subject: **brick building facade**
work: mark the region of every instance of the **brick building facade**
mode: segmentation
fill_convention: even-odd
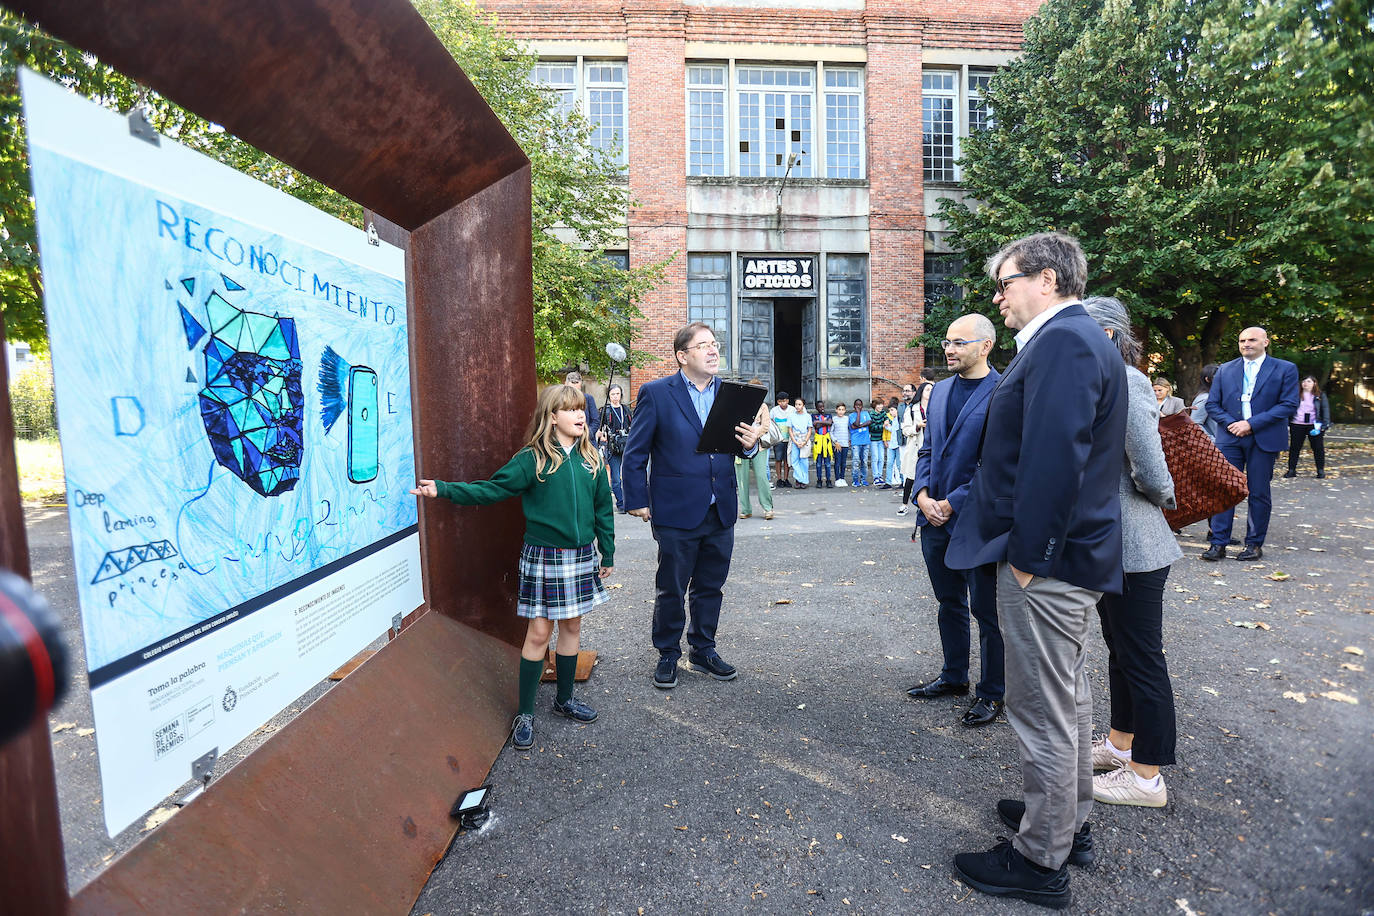
[[[958,142],[990,117],[979,93],[988,76],[1018,51],[1024,22],[1040,0],[481,0],[511,34],[540,54],[539,79],[598,125],[597,140],[621,150],[634,206],[626,216],[625,255],[637,265],[676,255],[664,282],[640,304],[645,316],[635,345],[667,360],[633,372],[632,387],[672,370],[671,334],[688,320],[706,319],[722,344],[723,377],[761,380],[771,388],[835,402],[888,394],[920,372],[924,351],[906,344],[921,331],[926,300],[957,267],[936,216],[939,197],[958,197]]]

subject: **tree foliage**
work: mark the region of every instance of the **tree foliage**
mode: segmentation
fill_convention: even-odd
[[[417,7],[531,159],[533,191],[534,328],[537,370],[546,377],[573,363],[588,362],[594,370],[607,367],[604,345],[611,340],[630,343],[637,302],[662,276],[662,263],[621,271],[600,254],[626,245],[617,235],[630,199],[619,165],[589,143],[592,128],[581,116],[559,114],[553,98],[531,81],[534,58],[501,33],[497,25],[466,0],[416,0]],[[17,72],[24,65],[109,108],[124,111],[141,102],[158,132],[361,228],[362,209],[338,193],[131,80],[89,55],[49,36],[13,13],[0,9],[0,115],[5,131],[0,143],[0,298],[8,338],[27,340],[41,351],[47,340]],[[631,350],[631,359],[642,360],[648,355]]]
[[[615,157],[591,144],[592,126],[581,114],[560,112],[554,96],[531,81],[537,56],[503,34],[496,19],[467,0],[413,0],[418,9],[531,160],[532,177],[536,355],[540,374],[546,377],[574,364],[585,363],[598,375],[610,368],[604,349],[609,341],[630,345],[635,320],[643,316],[635,304],[661,280],[667,261],[623,270],[604,257],[601,252],[628,247],[621,230],[631,200],[624,174]],[[650,355],[630,349],[631,361],[641,365]]]
[[[987,303],[991,284],[975,268],[1004,242],[1032,232],[1059,229],[1080,237],[1089,260],[1089,293],[1119,296],[1149,334],[1151,347],[1191,396],[1201,364],[1234,355],[1230,345],[1240,327],[1258,323],[1290,348],[1366,348],[1371,340],[1370,308],[1374,277],[1374,30],[1357,0],[1048,0],[1027,24],[1024,54],[994,77],[988,96],[995,127],[968,139],[963,160],[964,182],[978,203],[943,202],[942,210],[970,267],[964,280]],[[954,306],[948,302],[927,321],[929,342],[936,340]]]

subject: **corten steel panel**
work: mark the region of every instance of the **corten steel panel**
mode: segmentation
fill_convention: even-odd
[[[55,781],[47,719],[41,715],[26,733],[0,747],[0,912],[8,912],[10,905],[22,902],[22,912],[41,914],[66,912],[67,891]],[[30,578],[30,566],[14,452],[9,446],[14,440],[7,365],[0,359],[0,442],[8,447],[0,459],[0,567]],[[3,321],[0,317],[0,351],[4,343]]]
[[[405,228],[414,229],[527,162],[525,156],[411,4],[403,0],[247,0],[232,3],[201,0],[3,0],[8,5],[64,40],[94,52],[101,60]]]
[[[529,246],[531,209],[528,169],[520,170],[409,235],[407,282],[411,303],[412,388],[417,420],[416,458],[418,475],[432,479],[467,480],[491,475],[519,448],[534,405],[536,382],[533,352],[531,255]],[[518,645],[523,641],[524,623],[514,615],[518,557],[525,523],[517,500],[481,508],[461,507],[442,500],[424,500],[421,509],[422,559],[428,575],[430,608]]]
[[[426,614],[379,653],[378,658],[347,677],[191,804],[139,844],[73,898],[72,912],[97,916],[157,913],[407,913],[457,830],[447,810],[462,791],[480,785],[504,741],[515,699],[518,652],[496,639],[435,614]]]

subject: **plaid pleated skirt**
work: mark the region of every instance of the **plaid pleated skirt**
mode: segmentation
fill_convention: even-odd
[[[517,612],[520,617],[560,620],[578,617],[610,599],[599,575],[599,562],[594,546],[589,544],[579,548],[560,548],[535,545],[525,542],[522,547],[519,565],[520,585]]]

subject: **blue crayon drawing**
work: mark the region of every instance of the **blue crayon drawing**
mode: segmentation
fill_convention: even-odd
[[[211,293],[206,303],[212,334],[204,349],[206,384],[199,394],[201,416],[217,461],[263,497],[275,497],[292,489],[299,478],[304,448],[300,350],[293,319],[240,310],[216,292]]]

